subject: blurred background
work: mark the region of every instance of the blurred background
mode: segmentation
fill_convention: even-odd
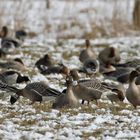
[[[125,36],[138,35],[140,26],[140,0],[2,0],[0,2],[0,26],[6,25],[12,30],[25,29],[30,32],[45,35],[45,37],[50,38],[91,38],[93,39],[99,37],[104,37]]]

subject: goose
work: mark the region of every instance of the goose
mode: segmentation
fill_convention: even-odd
[[[98,101],[101,97],[102,93],[110,89],[107,85],[96,79],[95,78],[91,79],[84,79],[80,80],[80,78],[79,78],[77,70],[72,70],[71,69],[70,74],[73,78],[74,82],[73,87],[73,91],[75,95],[78,99],[82,99],[82,103],[83,105],[85,100],[88,101],[88,105],[90,101],[95,100],[97,105],[98,105]]]
[[[123,85],[121,84],[117,84],[119,85],[112,85],[112,91],[111,89],[112,93],[108,94],[107,97],[112,103],[117,102],[123,102],[123,101],[125,98],[125,90]]]
[[[27,32],[25,30],[21,29],[16,31],[15,32],[15,38],[20,39],[18,40],[24,41],[25,37],[27,36]]]
[[[79,59],[82,63],[87,59],[90,58],[96,59],[96,57],[97,57],[95,52],[93,51],[91,47],[90,42],[87,38],[85,41],[85,45],[86,49],[85,49],[80,52]]]
[[[40,71],[44,71],[45,67],[49,67],[53,66],[54,63],[52,59],[49,54],[46,54],[38,60],[36,61],[35,65]]]
[[[67,76],[66,78],[66,82],[67,86],[66,93],[64,94],[62,94],[55,99],[57,100],[53,103],[52,108],[57,109],[59,109],[65,107],[70,108],[74,108],[79,106],[79,102],[75,95],[74,94],[72,88],[73,87],[72,84],[73,84],[72,77],[71,76]]]
[[[103,74],[105,78],[111,79],[117,81],[121,83],[128,83],[129,79],[129,77],[130,73],[135,69],[133,68],[127,68],[123,67],[120,67],[116,68],[116,70],[109,72],[104,72]]]
[[[115,64],[119,62],[121,60],[119,50],[113,47],[108,47],[104,49],[99,53],[98,58],[100,63],[105,65],[110,64]]]
[[[61,74],[68,75],[69,71],[69,69],[63,64],[58,64],[57,66],[53,65],[55,66],[51,66],[47,68],[45,68],[42,72],[41,70],[41,74],[45,75],[54,74]]]
[[[20,72],[11,70],[7,71],[6,71],[2,73],[0,73],[0,79],[1,81],[10,85],[18,83],[26,82],[30,81],[29,77],[27,76],[23,76]]]
[[[7,26],[3,26],[1,29],[0,34],[0,38],[3,38],[7,36],[8,34],[8,27]]]
[[[90,76],[91,76],[99,72],[99,62],[95,59],[89,58],[84,61],[82,69],[79,70],[79,72],[83,72]]]
[[[124,63],[112,64],[116,67],[129,67],[136,68],[140,66],[140,59],[134,59],[129,61],[128,61]]]
[[[5,69],[11,69],[16,70],[23,71],[27,70],[27,68],[24,64],[22,60],[19,58],[14,58],[16,59],[5,62],[0,62],[0,68]]]
[[[20,96],[21,96],[25,97],[31,101],[31,105],[32,104],[35,102],[39,102],[41,103],[42,101],[46,101],[53,100],[62,93],[48,86],[46,83],[41,81],[42,82],[36,82],[30,83],[25,86],[25,88],[21,89],[19,89],[15,87],[2,82],[1,80],[0,83],[0,89],[2,90],[9,91],[17,94],[15,95],[13,95],[10,100],[11,104],[15,103]]]
[[[129,80],[129,85],[126,91],[126,97],[127,99],[134,107],[135,108],[140,105],[140,85],[136,85],[135,80],[136,82],[136,79],[139,75],[137,71],[133,71],[130,73]]]

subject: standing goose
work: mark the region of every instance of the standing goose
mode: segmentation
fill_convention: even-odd
[[[79,80],[79,78],[78,74],[76,70],[72,70],[71,72],[70,70],[71,77],[72,75],[74,82],[75,80],[75,85],[73,85],[73,91],[75,95],[78,99],[82,99],[82,104],[84,104],[84,100],[88,101],[88,103],[93,100],[97,101],[96,102],[97,105],[98,103],[98,99],[100,99],[103,92],[107,91],[109,88],[108,86],[96,79],[89,79]]]
[[[129,86],[127,90],[126,91],[126,97],[127,99],[134,107],[135,108],[140,105],[140,85],[136,85],[135,80],[136,82],[136,79],[138,76],[139,75],[137,71],[133,71],[130,73],[129,80]]]
[[[86,59],[91,58],[96,59],[96,54],[92,49],[90,43],[90,42],[87,38],[85,41],[85,45],[86,49],[82,50],[79,56],[79,60],[83,63]]]
[[[46,83],[42,82],[37,82],[31,83],[27,85],[26,86],[25,88],[21,89],[19,89],[13,86],[8,85],[0,81],[0,89],[3,90],[9,91],[15,93],[16,93],[16,95],[11,97],[10,101],[12,105],[14,103],[15,103],[20,96],[26,97],[28,99],[32,101],[32,105],[35,102],[42,102],[44,99],[48,101],[50,100],[54,100],[55,98],[61,94],[62,93],[54,89],[49,87]]]
[[[61,95],[57,97],[55,102],[53,103],[52,108],[57,109],[65,107],[71,108],[72,107],[78,107],[79,105],[78,99],[76,97],[73,92],[72,86],[73,88],[72,82],[73,84],[72,77],[71,76],[67,76],[66,81],[67,86],[66,93]]]

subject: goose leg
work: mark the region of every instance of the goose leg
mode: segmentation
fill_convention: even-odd
[[[93,74],[89,77],[92,79],[96,78],[95,77],[95,74]]]
[[[82,100],[81,104],[84,104],[84,100]]]
[[[97,106],[99,106],[99,104],[98,100],[95,100]]]

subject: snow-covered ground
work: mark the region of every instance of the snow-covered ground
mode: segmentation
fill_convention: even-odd
[[[18,48],[14,54],[8,55],[6,59],[12,59],[17,57],[21,57],[30,70],[24,73],[30,76],[32,82],[37,81],[44,81],[48,82],[50,86],[61,91],[64,87],[64,80],[60,74],[45,76],[40,74],[34,66],[35,62],[46,53],[49,53],[56,62],[62,62],[70,68],[77,68],[81,66],[78,57],[79,53],[83,48],[84,40],[81,39],[85,33],[93,32],[92,27],[98,25],[105,26],[106,31],[111,32],[112,30],[109,23],[113,17],[121,19],[130,23],[132,22],[132,13],[134,5],[134,0],[75,0],[50,0],[50,9],[46,9],[46,4],[44,0],[4,0],[0,2],[0,26],[7,25],[12,30],[18,29],[23,27],[29,31],[33,31],[37,33],[37,37],[30,39],[26,39],[21,48]],[[30,105],[28,100],[21,98],[15,105],[11,105],[9,101],[9,97],[4,98],[0,99],[0,139],[13,140],[39,139],[43,140],[54,139],[66,140],[69,139],[74,140],[87,139],[91,140],[100,139],[108,140],[117,139],[140,139],[140,107],[136,111],[125,99],[125,103],[112,105],[108,100],[104,98],[100,100],[100,105],[96,106],[93,102],[89,105],[84,105],[76,109],[51,110],[51,104],[46,103]],[[114,38],[103,38],[91,40],[91,44],[97,53],[103,49],[104,45],[108,45],[119,48],[121,53],[121,62],[124,62],[129,59],[136,58],[140,58],[140,37],[118,37]],[[73,36],[75,39],[60,39],[68,36]],[[25,86],[25,83],[18,86],[21,88]],[[1,95],[6,93],[0,91]]]
[[[10,105],[9,101],[9,97],[1,100],[0,113],[0,138],[3,139],[13,140],[24,139],[58,139],[62,140],[71,139],[73,140],[78,139],[106,139],[104,140],[113,139],[140,139],[140,107],[136,111],[125,99],[125,103],[112,105],[108,100],[104,98],[100,100],[100,105],[96,106],[93,102],[90,106],[86,105],[86,104],[76,109],[51,110],[51,104],[44,103],[40,104],[36,103],[33,105],[29,105],[29,101],[23,98],[18,102],[14,105]],[[53,58],[56,62],[63,61],[65,65],[69,66],[71,68],[75,68],[80,67],[80,63],[78,59],[79,51],[83,48],[81,47],[84,43],[84,40],[59,40],[58,42],[55,40],[47,40],[42,38],[42,36],[38,36],[37,38],[31,39],[27,39],[22,47],[17,50],[14,55],[9,55],[8,58],[21,57],[29,68],[29,70],[26,74],[30,75],[32,81],[37,81],[46,80],[50,86],[62,91],[64,82],[61,75],[54,75],[44,76],[38,73],[37,69],[33,67],[35,62],[42,56],[47,53],[51,54]],[[107,44],[119,48],[121,53],[122,62],[132,58],[140,58],[140,37],[128,37],[124,38],[120,38],[100,39],[91,40],[91,44],[98,53],[103,47],[96,47],[100,45]],[[25,84],[19,86],[24,88]]]

